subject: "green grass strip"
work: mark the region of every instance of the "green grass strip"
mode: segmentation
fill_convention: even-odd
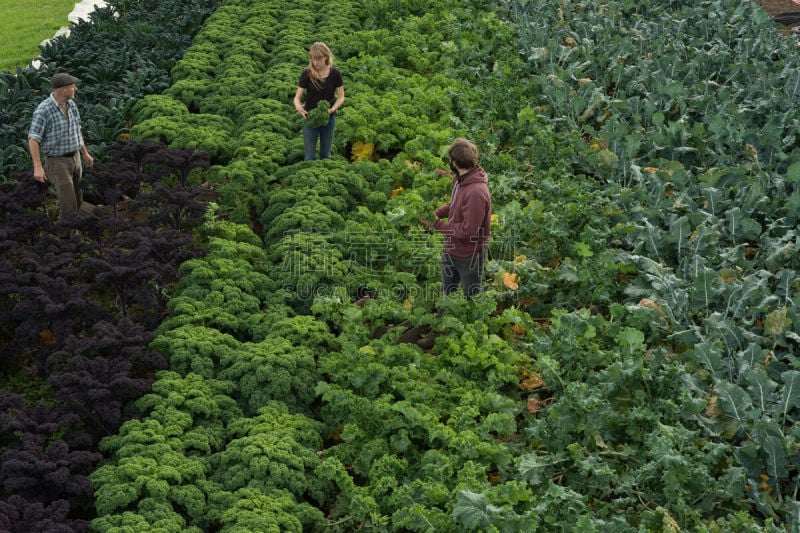
[[[39,55],[39,44],[46,39],[52,38],[58,29],[65,26],[69,26],[68,15],[74,8],[75,0],[0,0],[0,13],[5,14],[0,19],[0,33],[3,37],[0,41],[0,70],[15,70],[17,66],[23,67]]]

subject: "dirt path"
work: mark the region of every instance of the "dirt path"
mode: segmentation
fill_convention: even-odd
[[[795,3],[791,0],[755,0],[771,15],[787,12],[800,12],[800,4]]]

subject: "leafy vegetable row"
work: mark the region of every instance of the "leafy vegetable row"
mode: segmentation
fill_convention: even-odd
[[[639,275],[625,291],[632,297],[650,299],[669,320],[667,345],[689,364],[694,373],[686,385],[707,402],[707,410],[696,415],[697,423],[715,439],[735,447],[735,463],[747,471],[749,497],[763,515],[792,521],[798,471],[797,436],[792,427],[800,402],[794,352],[798,331],[795,245],[798,189],[796,105],[798,56],[793,42],[781,38],[764,12],[755,3],[723,2],[713,4],[647,2],[633,8],[621,2],[598,9],[589,2],[577,3],[564,12],[556,34],[538,4],[534,15],[529,2],[516,2],[510,16],[519,21],[519,39],[530,60],[532,83],[541,90],[537,103],[546,115],[579,130],[608,153],[610,182],[635,185],[632,191],[621,190],[618,197],[638,228],[626,241],[623,260],[636,265]],[[549,2],[549,13],[555,17],[558,4]],[[720,25],[710,10],[726,21]]]
[[[797,447],[791,424],[798,409],[791,352],[793,339],[792,208],[796,170],[776,146],[766,111],[750,124],[729,105],[712,125],[691,124],[717,101],[707,93],[681,92],[690,76],[670,77],[688,64],[700,73],[725,46],[742,47],[751,65],[771,47],[762,75],[776,88],[786,85],[773,65],[795,61],[790,49],[767,37],[767,19],[737,2],[490,3],[353,2],[342,5],[343,18],[319,16],[320,6],[307,0],[282,10],[275,2],[240,2],[222,5],[175,69],[175,86],[138,104],[134,136],[209,150],[225,223],[210,214],[204,231],[214,248],[208,258],[186,264],[182,289],[154,345],[174,364],[139,406],[147,415],[107,441],[113,459],[94,474],[98,497],[97,528],[268,529],[459,531],[645,530],[772,531],[796,521],[791,486],[797,475]],[[438,239],[411,226],[414,217],[446,198],[449,180],[433,176],[442,148],[457,133],[479,140],[498,208],[490,268],[494,289],[474,302],[436,297]],[[360,161],[302,163],[298,121],[289,103],[309,40],[323,39],[336,50],[347,81],[348,103],[342,112],[336,150]],[[727,72],[744,109],[764,110],[744,87],[745,62]],[[737,25],[689,24],[681,20],[711,19],[709,10]],[[274,427],[293,428],[279,438],[291,448],[280,457]],[[646,43],[665,76],[650,76]],[[703,131],[731,131],[711,147]],[[260,416],[254,440],[238,442]],[[783,134],[792,135],[790,115],[781,114]],[[435,304],[447,310],[443,320],[434,320]],[[223,481],[223,468],[238,474]],[[297,373],[284,370],[299,359]]]
[[[117,144],[119,134],[125,131],[128,109],[135,98],[168,86],[168,71],[214,6],[214,2],[143,2],[110,4],[95,14],[92,23],[79,23],[69,38],[58,38],[41,51],[46,71],[21,70],[0,74],[0,103],[2,150],[0,157],[0,221],[3,265],[0,286],[0,428],[0,529],[11,531],[85,531],[94,515],[93,492],[88,476],[102,458],[97,445],[102,437],[116,433],[121,423],[136,414],[128,403],[149,390],[154,371],[166,367],[164,357],[148,349],[154,326],[163,318],[169,288],[175,281],[178,264],[199,253],[187,231],[198,213],[200,191],[179,178],[204,163],[202,156],[191,151],[166,151],[164,146]],[[81,105],[86,114],[86,137],[99,161],[86,180],[85,198],[93,203],[114,206],[111,219],[89,214],[59,229],[52,223],[51,196],[29,179],[31,164],[25,140],[33,108],[50,92],[47,79],[56,67],[68,69],[82,78]],[[124,194],[133,198],[138,216],[121,215]],[[85,239],[56,239],[55,233],[78,228]],[[175,26],[161,28],[155,21],[177,21]]]
[[[178,266],[185,260],[202,254],[188,231],[202,212],[196,191],[179,184],[174,189],[166,184],[179,170],[173,166],[181,156],[158,145],[137,146],[126,144],[117,146],[118,161],[98,163],[91,171],[97,175],[112,175],[132,188],[144,188],[132,201],[138,216],[84,215],[55,228],[47,213],[42,189],[32,179],[9,187],[0,194],[3,258],[0,279],[0,315],[3,325],[0,346],[0,375],[2,379],[0,478],[3,486],[0,525],[7,530],[44,530],[54,527],[83,531],[94,516],[93,491],[88,476],[102,458],[97,446],[102,438],[116,433],[122,423],[138,414],[129,403],[149,391],[156,370],[167,368],[166,359],[148,348],[155,327],[165,315],[168,288],[176,282]],[[87,180],[95,185],[86,198],[103,191],[114,197],[121,192],[91,176]],[[141,148],[144,171],[136,171],[131,154]],[[58,238],[55,232],[76,229],[84,238]],[[161,182],[154,188],[143,182],[145,174]],[[177,213],[182,213],[179,224],[175,223]]]

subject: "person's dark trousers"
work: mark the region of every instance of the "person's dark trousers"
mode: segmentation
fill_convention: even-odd
[[[82,201],[82,192],[80,186],[82,175],[82,168],[80,156],[81,152],[77,151],[68,156],[46,156],[44,168],[47,179],[54,184],[59,202],[59,220],[64,220],[67,215],[78,210]]]
[[[485,249],[468,257],[459,257],[453,256],[447,253],[443,253],[441,258],[442,276],[442,291],[446,294],[450,294],[458,289],[459,284],[461,284],[466,298],[470,298],[482,292],[483,288],[482,282],[484,275],[484,269],[486,258],[486,251]]]

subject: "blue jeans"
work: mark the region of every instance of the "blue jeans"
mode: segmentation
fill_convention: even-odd
[[[482,282],[484,275],[484,267],[487,255],[486,248],[470,257],[456,257],[444,252],[441,259],[442,275],[442,290],[446,295],[456,291],[460,283],[463,289],[465,297],[469,299],[483,291]]]
[[[316,159],[316,150],[317,142],[319,139],[320,152],[319,159],[327,159],[331,158],[331,153],[333,138],[336,122],[335,113],[330,115],[329,121],[327,125],[317,128],[304,125],[303,128],[304,154],[304,160],[308,161]]]

